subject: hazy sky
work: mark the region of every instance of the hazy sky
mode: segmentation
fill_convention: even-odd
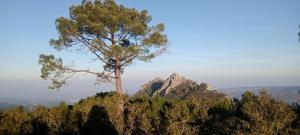
[[[300,16],[300,0],[174,0],[117,0],[121,4],[139,9],[147,9],[153,18],[152,24],[162,22],[166,25],[166,33],[170,41],[169,52],[155,59],[150,63],[137,62],[126,69],[123,75],[124,88],[130,93],[136,92],[142,84],[158,76],[165,78],[172,72],[176,72],[188,78],[201,82],[210,82],[215,88],[238,86],[283,86],[300,85],[300,44],[296,33],[299,32]],[[40,79],[40,67],[38,63],[38,55],[43,53],[48,54],[54,54],[63,58],[66,63],[72,62],[81,67],[89,67],[93,69],[101,69],[98,63],[92,63],[91,57],[84,54],[75,54],[68,52],[58,52],[49,46],[49,39],[58,37],[54,22],[57,17],[63,16],[68,17],[68,10],[71,5],[80,4],[81,0],[7,0],[1,1],[0,9],[0,96],[10,96],[17,93],[20,97],[27,95],[33,96],[37,93],[47,93],[56,92],[47,90],[47,82]],[[113,88],[108,87],[94,86],[94,79],[87,76],[78,76],[64,88],[62,92],[92,94],[96,91]]]

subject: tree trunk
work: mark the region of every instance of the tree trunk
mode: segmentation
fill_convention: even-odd
[[[124,128],[123,123],[124,125],[123,117],[124,105],[122,92],[122,88],[121,73],[120,63],[121,63],[119,58],[117,56],[116,60],[115,71],[115,86],[118,99],[117,103],[118,109],[117,113],[118,119],[116,120],[120,123],[119,124],[116,128],[117,128],[119,133],[122,134],[123,132],[123,126]]]
[[[116,93],[122,95],[122,89],[121,74],[120,62],[119,58],[116,58],[115,74],[115,83]]]

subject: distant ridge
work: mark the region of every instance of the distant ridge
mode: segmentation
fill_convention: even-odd
[[[245,91],[250,91],[256,94],[260,92],[259,91],[263,90],[267,91],[267,93],[273,97],[274,97],[287,102],[290,103],[300,103],[300,86],[258,86],[254,87],[237,87],[225,88],[221,88],[220,91],[227,95],[231,97],[239,98]]]

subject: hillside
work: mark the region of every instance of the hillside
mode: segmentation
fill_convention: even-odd
[[[253,93],[258,95],[259,91],[265,90],[271,96],[289,103],[300,103],[300,86],[280,86],[258,87],[239,87],[223,88],[216,90],[212,90],[209,88],[209,84],[205,83],[198,84],[194,81],[181,76],[176,73],[172,73],[168,78],[164,79],[158,77],[147,83],[143,84],[138,92],[133,96],[137,96],[146,95],[152,97],[159,95],[170,99],[174,99],[178,98],[181,99],[185,99],[189,97],[208,98],[213,98],[211,97],[220,98],[227,96],[233,98],[240,98],[244,92],[249,91],[253,92]]]
[[[147,83],[143,85],[142,86],[135,96],[146,95],[151,97],[160,96],[165,97],[169,99],[184,99],[192,97],[201,98],[222,98],[226,97],[225,95],[209,88],[209,84],[205,83],[198,84],[198,83],[194,81],[181,76],[176,73],[172,73],[168,78],[164,80],[158,77]]]
[[[242,94],[246,91],[250,91],[256,94],[260,93],[259,92],[259,91],[264,90],[273,97],[277,98],[286,102],[291,103],[295,102],[300,103],[300,86],[271,86],[267,87],[242,87],[224,88],[220,89],[220,91],[229,96],[232,97],[240,98]]]
[[[118,115],[119,107],[118,102],[121,98],[113,92],[108,93],[99,93],[94,96],[83,99],[72,105],[67,105],[63,102],[58,106],[48,108],[41,106],[37,106],[27,111],[20,107],[0,112],[0,135],[23,135],[21,134],[31,135],[55,134],[62,135],[92,135],[103,134],[112,135],[153,134],[157,135],[172,134],[185,134],[189,135],[198,134],[208,135],[213,134],[217,135],[246,134],[263,134],[267,135],[280,134],[288,134],[295,135],[299,133],[300,129],[300,107],[292,106],[268,96],[264,94],[255,95],[249,92],[244,94],[244,96],[239,100],[234,101],[227,98],[221,100],[214,98],[210,100],[192,97],[181,100],[169,100],[161,96],[149,97],[144,96],[135,98],[131,98],[126,95],[123,96],[124,108],[122,115]]]

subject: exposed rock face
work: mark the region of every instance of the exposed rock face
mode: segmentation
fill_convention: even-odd
[[[158,95],[165,97],[169,99],[183,99],[192,98],[211,99],[209,98],[217,99],[221,99],[225,97],[225,95],[218,92],[214,90],[210,90],[209,85],[210,84],[205,83],[197,84],[195,81],[187,79],[175,73],[173,73],[170,77],[165,80],[164,80],[160,78],[156,78],[148,83],[142,85],[141,90],[134,96],[144,95],[152,97],[154,97]]]
[[[138,94],[146,93],[150,96],[153,96],[158,94],[162,96],[166,96],[171,90],[180,85],[186,83],[197,84],[197,83],[191,80],[185,78],[176,73],[172,73],[170,77],[165,80],[164,80],[160,78],[156,78],[148,83],[142,85],[140,91],[139,90]]]
[[[164,96],[168,94],[171,90],[172,89],[179,85],[192,80],[188,80],[183,77],[182,77],[178,74],[177,73],[173,73],[170,77],[166,79],[160,89],[155,92],[154,95],[159,94],[162,96]]]
[[[156,78],[148,83],[145,84],[141,86],[141,91],[140,89],[139,94],[145,93],[149,95],[153,95],[155,92],[161,88],[165,81],[162,79],[158,77],[159,78]]]

